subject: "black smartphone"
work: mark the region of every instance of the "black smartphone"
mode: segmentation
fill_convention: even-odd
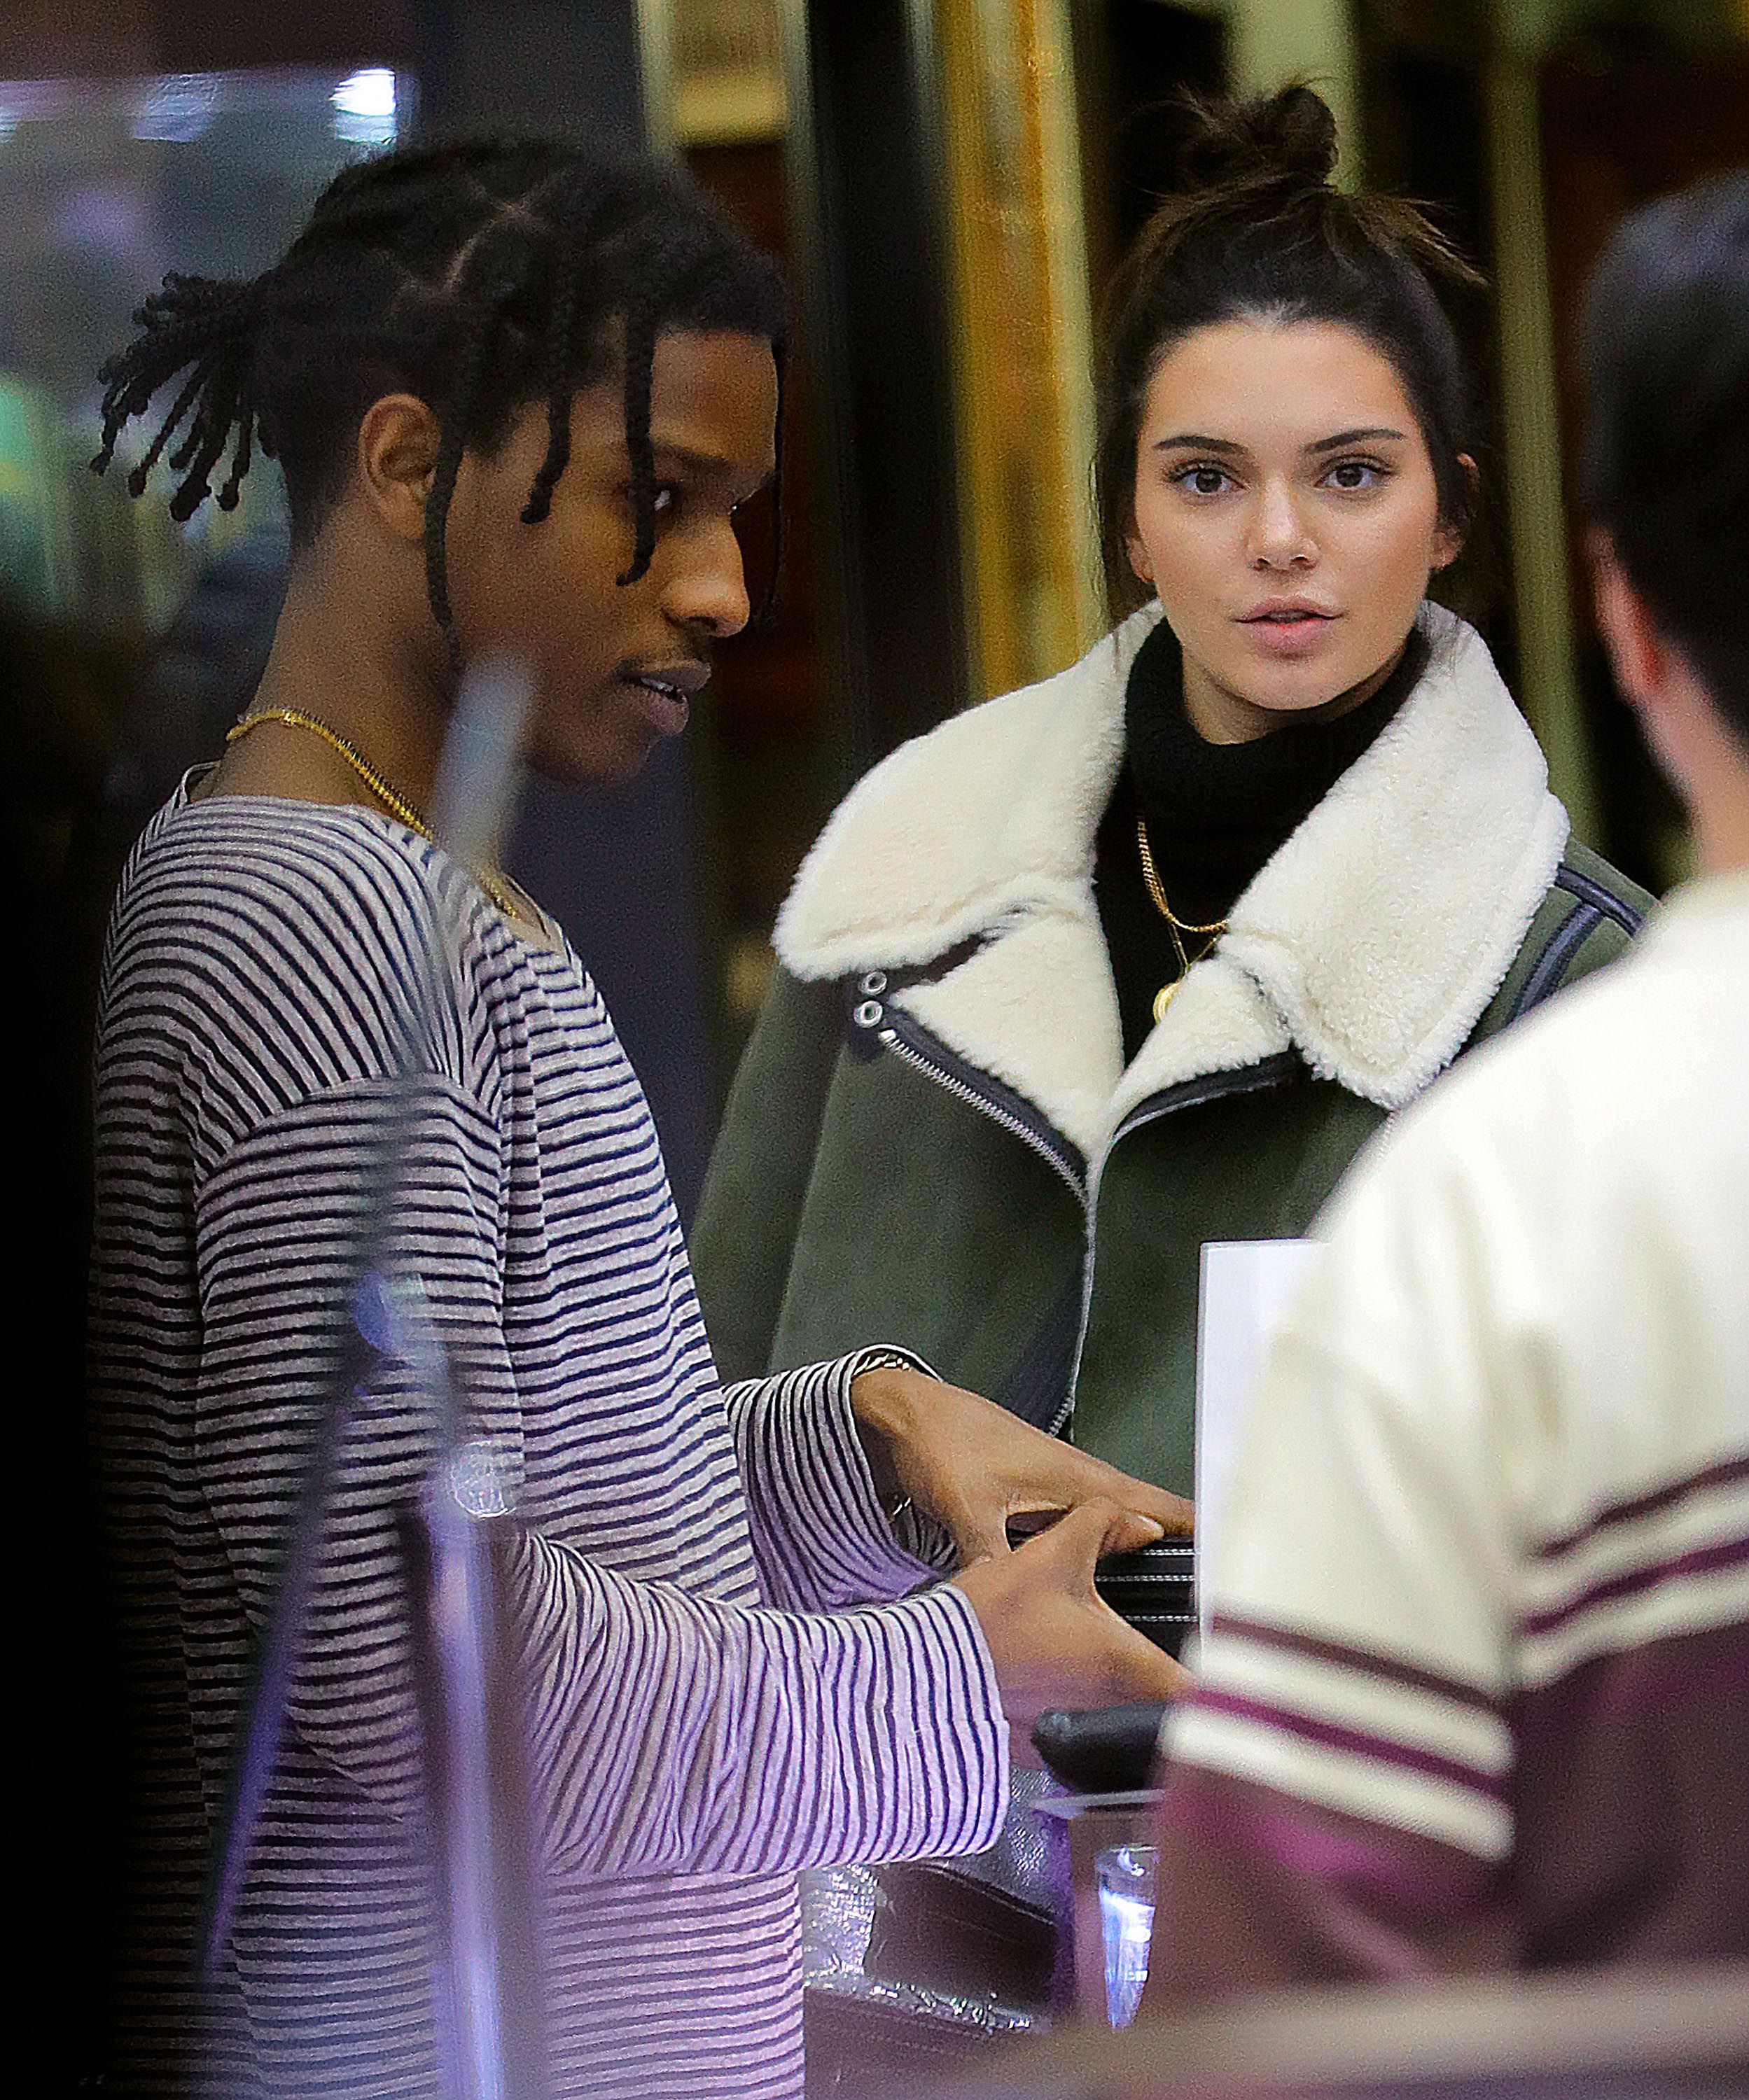
[[[1053,1776],[1075,1793],[1104,1794],[1141,1790],[1149,1785],[1157,1759],[1159,1739],[1168,1708],[1163,1702],[1141,1702],[1086,1710],[1049,1710],[1040,1715],[1031,1731],[1031,1742]]]

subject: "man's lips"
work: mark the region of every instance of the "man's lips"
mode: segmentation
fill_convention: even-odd
[[[709,664],[699,660],[656,666],[626,665],[620,671],[621,682],[635,695],[641,711],[659,734],[678,735],[685,726],[689,714],[691,695],[702,688],[711,675]]]

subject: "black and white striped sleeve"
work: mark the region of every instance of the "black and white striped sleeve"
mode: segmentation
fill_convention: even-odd
[[[851,1382],[871,1357],[892,1357],[898,1352],[870,1351],[730,1387],[724,1391],[766,1595],[773,1604],[798,1610],[837,1610],[902,1597],[949,1569],[952,1546],[944,1530],[908,1509],[896,1526],[883,1511],[851,1408]]]
[[[638,1583],[537,1537],[515,1557],[515,1592],[549,1844],[555,1864],[582,1873],[771,1872],[818,1862],[959,1852],[992,1841],[1006,1789],[1005,1732],[988,1654],[969,1604],[956,1590],[877,1610],[816,1617],[719,1604],[667,1583]],[[273,1118],[234,1148],[201,1193],[200,1230],[205,1325],[195,1453],[198,1481],[251,1617],[263,1617],[343,1308],[359,1215],[358,1168],[390,1104],[380,1084],[330,1090]],[[418,1789],[417,1740],[393,1511],[419,1487],[434,1445],[426,1405],[391,1377],[360,1398],[338,1472],[289,1724],[315,1754],[392,1809],[409,1807]],[[462,1088],[435,1078],[424,1083],[400,1159],[392,1266],[418,1278],[477,1426],[515,1480],[521,1458],[516,1386],[501,1326],[499,1167],[496,1127]],[[810,1378],[847,1387],[850,1365],[772,1383],[802,1406]]]
[[[334,1379],[366,1203],[360,1162],[379,1157],[382,1129],[400,1114],[393,1083],[379,1079],[329,1088],[269,1118],[231,1149],[196,1196],[202,1335],[190,1452],[195,1502],[216,1529],[236,1596],[258,1632],[265,1623],[320,1414]],[[365,1389],[354,1392],[329,1488],[323,1547],[291,1697],[288,1725],[322,1762],[391,1807],[407,1807],[418,1786],[418,1745],[395,1509],[418,1494],[435,1450],[435,1419],[429,1398],[386,1357]],[[512,1480],[521,1474],[519,1416],[501,1322],[497,1131],[475,1101],[451,1081],[428,1076],[405,1120],[389,1267],[417,1279],[478,1433],[489,1440]]]
[[[857,1612],[813,1616],[723,1605],[665,1584],[637,1584],[550,1542],[523,1535],[510,1555],[511,1616],[525,1636],[525,1699],[554,1867],[593,1873],[679,1871],[753,1875],[824,1864],[933,1857],[982,1850],[995,1841],[1007,1809],[1007,1736],[989,1657],[969,1600],[951,1585],[904,1602]]]

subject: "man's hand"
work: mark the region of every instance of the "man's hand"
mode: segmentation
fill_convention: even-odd
[[[1008,1523],[1018,1516],[1075,1510],[1094,1500],[1153,1520],[1160,1531],[1139,1532],[1126,1542],[1140,1546],[1160,1534],[1188,1535],[1193,1529],[1193,1505],[1183,1498],[1148,1485],[1032,1427],[989,1401],[906,1368],[884,1365],[858,1374],[851,1387],[852,1409],[879,1488],[908,1497],[920,1512],[937,1520],[952,1536],[962,1565],[1009,1554]]]
[[[1190,1679],[1181,1666],[1114,1614],[1093,1591],[1094,1564],[1100,1555],[1144,1546],[1159,1534],[1154,1524],[1107,1503],[1088,1502],[1021,1546],[965,1568],[952,1580],[974,1604],[992,1654],[1017,1758],[1033,1762],[1025,1744],[1037,1714],[1052,1707],[1083,1708],[1175,1697]]]

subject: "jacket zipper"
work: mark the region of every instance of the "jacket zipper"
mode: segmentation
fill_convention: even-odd
[[[1085,1174],[1065,1145],[1049,1128],[1024,1115],[1018,1095],[998,1099],[987,1085],[979,1086],[977,1070],[890,1007],[881,1008],[874,1018],[863,1017],[878,1001],[872,995],[855,1009],[858,1025],[871,1028],[877,1041],[908,1065],[1018,1138],[1047,1162],[1071,1189],[1084,1210],[1087,1199]]]
[[[882,999],[888,982],[884,972],[867,973],[857,986],[861,997],[852,1014],[854,1024],[871,1032],[886,1049],[1027,1145],[1066,1182],[1083,1208],[1085,1222],[1080,1316],[1063,1403],[1049,1426],[1049,1434],[1059,1435],[1071,1414],[1091,1313],[1097,1188],[1100,1171],[1119,1142],[1136,1130],[1177,1110],[1283,1083],[1301,1065],[1292,1051],[1252,1065],[1181,1083],[1142,1101],[1125,1117],[1096,1162],[1085,1170],[1049,1127],[1025,1115],[1022,1097],[1003,1088],[1000,1099],[991,1091],[996,1083]]]
[[[1254,1065],[1183,1082],[1145,1100],[1127,1114],[1089,1169],[1085,1207],[1086,1234],[1080,1322],[1062,1404],[1049,1427],[1050,1435],[1060,1435],[1072,1414],[1090,1318],[1093,1286],[1098,1190],[1104,1168],[1119,1142],[1135,1131],[1181,1110],[1204,1105],[1227,1096],[1261,1091],[1286,1083],[1300,1067],[1300,1059],[1291,1051]]]

